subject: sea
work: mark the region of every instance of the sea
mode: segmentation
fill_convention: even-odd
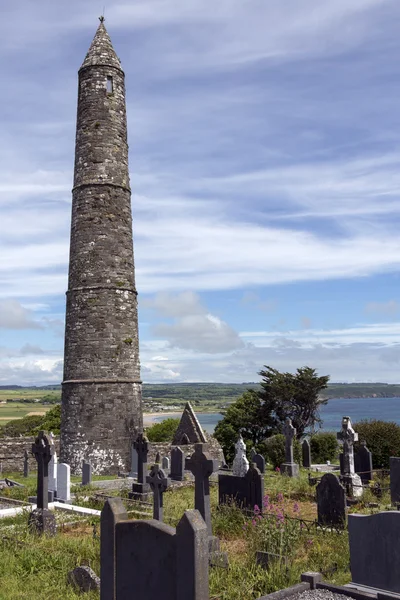
[[[339,431],[341,427],[341,421],[343,416],[350,416],[352,422],[358,421],[362,419],[378,419],[388,421],[392,421],[400,424],[400,397],[395,397],[391,398],[344,398],[330,399],[327,404],[321,408],[320,414],[323,421],[322,428],[323,431]],[[219,413],[196,413],[199,421],[206,432],[213,433],[218,422],[224,417]],[[167,413],[154,417],[154,422],[159,422],[169,417]]]

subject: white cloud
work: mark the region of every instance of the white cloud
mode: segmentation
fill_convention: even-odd
[[[22,329],[42,329],[43,325],[34,319],[31,311],[23,307],[17,300],[9,299],[0,300],[0,328],[17,330]]]
[[[209,313],[201,303],[200,298],[192,292],[184,292],[176,295],[168,294],[157,294],[154,299],[146,301],[146,306],[155,310],[163,316],[174,318],[172,323],[160,323],[153,325],[152,331],[155,336],[165,338],[171,347],[175,347],[197,352],[201,352],[213,354],[231,351],[242,346],[243,342],[232,328],[218,317]]]

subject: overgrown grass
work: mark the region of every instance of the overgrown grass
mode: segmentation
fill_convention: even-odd
[[[297,516],[312,520],[316,515],[314,487],[309,486],[307,474],[304,470],[298,479],[291,479],[269,470],[265,477],[265,491],[269,497],[271,522],[247,516],[234,505],[218,507],[217,486],[213,485],[210,491],[213,533],[220,538],[222,549],[228,553],[230,569],[214,568],[210,570],[210,600],[255,600],[261,596],[298,582],[301,573],[308,570],[323,572],[325,580],[342,585],[350,580],[348,537],[346,529],[340,533],[313,529],[308,532],[288,521],[286,534],[282,534],[282,517],[277,518],[278,510],[288,516]],[[93,524],[99,520],[93,519],[71,531],[61,531],[52,539],[31,536],[26,529],[27,516],[23,515],[15,519],[0,522],[0,600],[29,599],[38,595],[57,600],[68,600],[82,597],[66,584],[67,572],[79,564],[89,564],[99,574],[99,539],[93,536]],[[164,522],[175,527],[186,509],[194,508],[194,487],[168,489],[164,496]],[[280,550],[287,556],[287,562],[275,563],[268,572],[256,564],[255,557],[256,550]],[[370,500],[367,492],[364,502],[356,508],[357,512],[372,511],[367,505]],[[26,482],[30,491],[36,487],[36,478],[32,474],[27,480],[14,478]],[[90,494],[91,490],[80,488],[79,499]],[[287,545],[282,544],[279,537],[287,534]],[[85,597],[98,600],[98,595],[94,592]],[[101,508],[101,501],[95,501],[92,506]],[[10,488],[14,496],[20,488]],[[17,525],[11,530],[10,524]],[[372,502],[377,499],[371,495]]]

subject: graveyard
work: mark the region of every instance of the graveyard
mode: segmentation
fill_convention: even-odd
[[[349,569],[351,545],[360,553],[358,538],[374,537],[363,525],[362,519],[395,519],[395,526],[381,525],[394,540],[399,514],[396,509],[400,499],[400,459],[391,458],[390,471],[372,470],[371,452],[362,444],[355,455],[353,445],[357,437],[348,418],[344,416],[338,438],[342,443],[341,465],[313,465],[308,442],[303,444],[302,465],[294,464],[293,447],[294,428],[289,421],[286,425],[286,457],[281,469],[273,469],[253,450],[249,453],[241,438],[237,441],[232,469],[211,456],[208,443],[195,443],[192,452],[183,446],[172,446],[169,456],[156,453],[154,461],[147,462],[151,445],[143,434],[132,445],[132,473],[115,476],[94,475],[88,462],[83,462],[81,475],[70,475],[68,466],[57,462],[53,436],[41,432],[32,446],[32,456],[25,454],[23,468],[16,472],[3,472],[0,479],[0,587],[2,599],[27,598],[41,593],[53,598],[80,598],[84,589],[87,598],[124,600],[134,593],[145,592],[147,577],[169,579],[169,587],[182,586],[181,590],[172,591],[166,598],[256,600],[291,586],[307,586],[309,574],[313,573],[312,585],[341,587],[354,580],[354,568],[360,583],[366,578],[363,563],[352,559],[353,571]],[[380,577],[379,588],[385,589],[385,574],[370,575],[370,587]],[[399,591],[397,577],[387,583],[388,591]],[[157,598],[157,586],[153,586],[144,597]],[[166,577],[164,572],[167,562],[175,572]],[[180,559],[186,564],[180,573]]]

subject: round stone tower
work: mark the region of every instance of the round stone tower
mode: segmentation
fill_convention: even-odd
[[[102,19],[79,73],[79,80],[71,236],[66,318],[60,449],[61,461],[69,464],[73,473],[80,472],[83,458],[90,462],[95,473],[109,473],[129,469],[131,457],[131,441],[143,427],[138,339],[137,294],[135,287],[130,186],[129,179],[126,111],[124,74]]]

